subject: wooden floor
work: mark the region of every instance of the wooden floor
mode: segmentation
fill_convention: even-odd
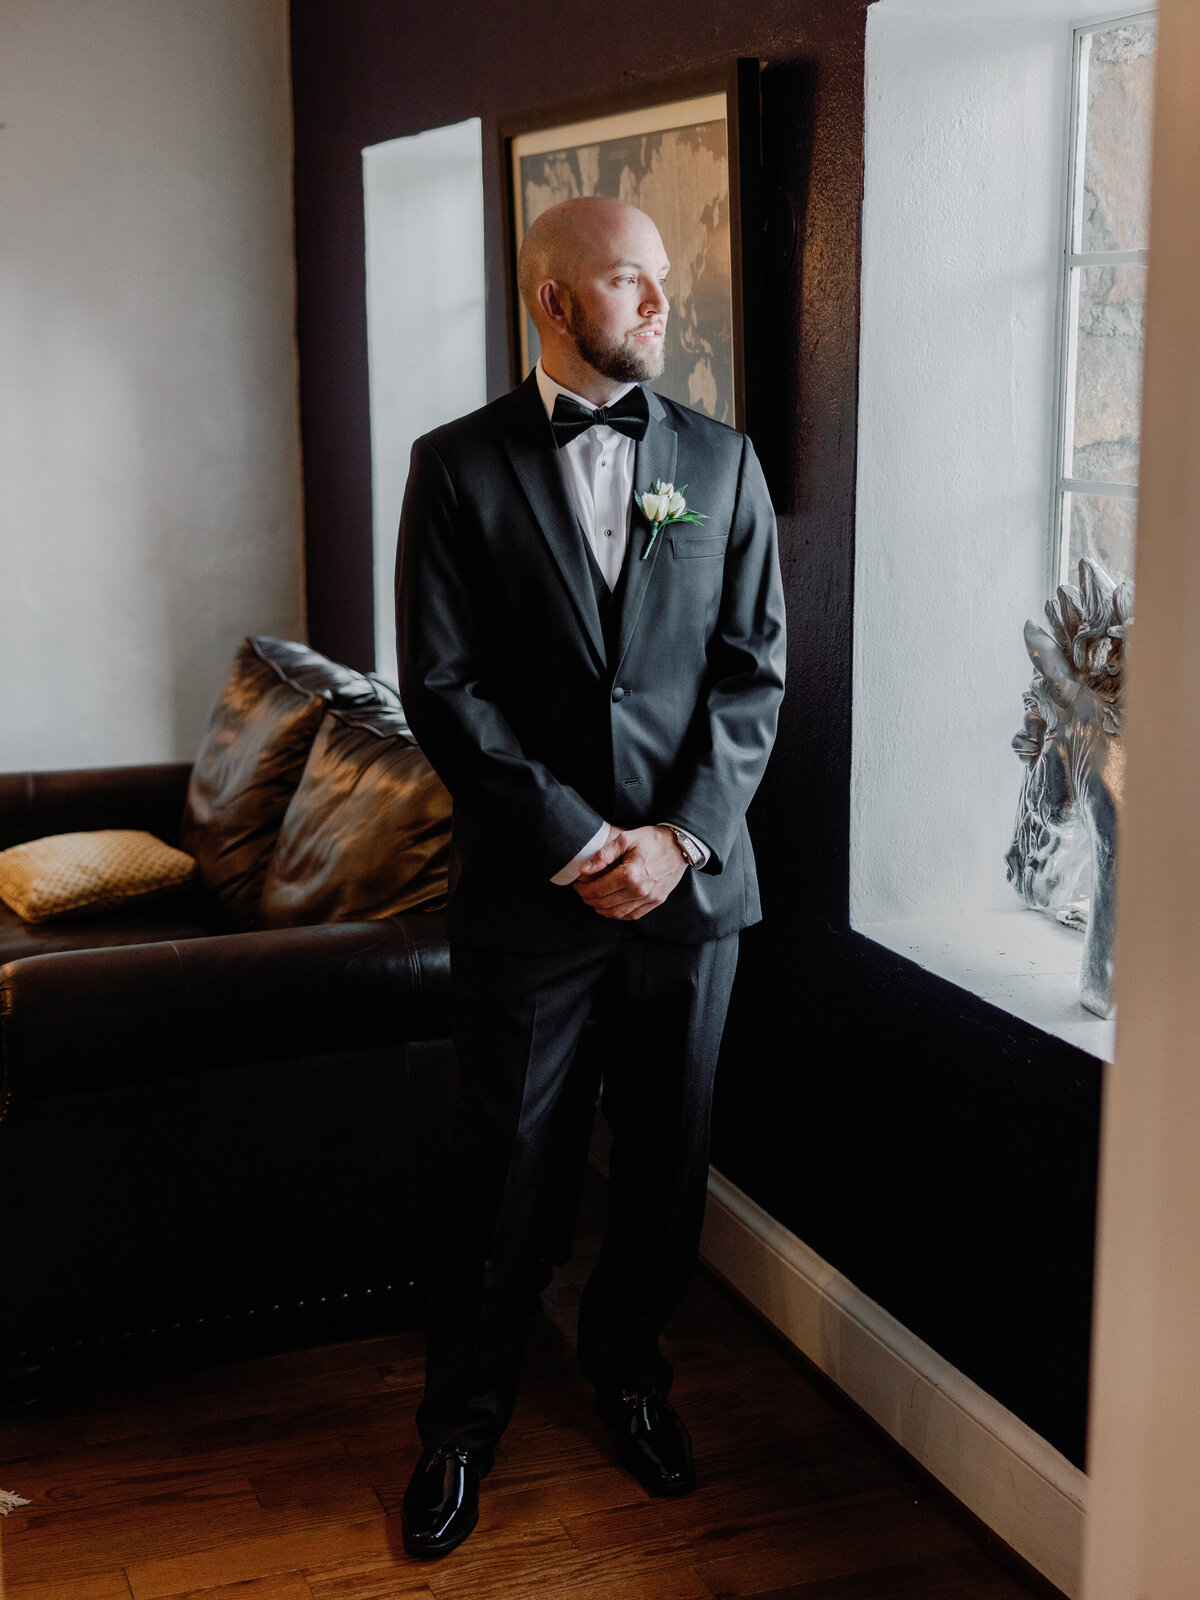
[[[534,1327],[521,1403],[482,1494],[480,1527],[464,1546],[442,1562],[421,1565],[406,1558],[400,1541],[399,1504],[417,1452],[413,1424],[422,1371],[422,1337],[411,1334],[264,1358],[56,1402],[19,1420],[0,1419],[0,1484],[33,1502],[0,1522],[6,1600],[379,1600],[396,1595],[442,1600],[708,1600],[720,1596],[783,1600],[1022,1600],[1031,1595],[864,1426],[710,1282],[700,1276],[670,1330],[677,1402],[695,1437],[700,1482],[695,1494],[673,1501],[651,1501],[617,1466],[573,1361],[570,1329],[592,1241],[546,1294]]]

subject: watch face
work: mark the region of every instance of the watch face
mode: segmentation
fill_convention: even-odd
[[[697,866],[702,858],[701,853],[691,839],[679,830],[671,829],[686,860],[691,867]]]

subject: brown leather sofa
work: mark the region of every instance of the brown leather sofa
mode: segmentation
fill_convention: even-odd
[[[201,877],[185,893],[87,917],[28,925],[0,905],[0,1035],[7,1106],[0,1127],[0,1394],[15,1402],[67,1369],[213,1350],[411,1323],[418,1313],[421,1249],[439,1189],[452,1060],[447,1040],[448,959],[442,921],[450,809],[385,687],[288,641],[247,640],[195,764],[0,776],[0,848],[54,833],[140,827],[198,856]],[[251,805],[229,805],[228,787],[248,777]]]

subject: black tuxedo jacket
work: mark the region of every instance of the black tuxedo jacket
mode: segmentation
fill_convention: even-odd
[[[640,937],[694,943],[736,931],[760,918],[757,879],[744,816],[770,753],[783,686],[784,614],[773,513],[760,468],[748,439],[703,415],[648,392],[651,424],[636,454],[635,490],[659,479],[686,486],[688,507],[707,514],[707,522],[662,531],[644,560],[651,529],[635,507],[623,578],[611,604],[620,608],[603,629],[582,532],[572,509],[534,376],[511,394],[416,441],[401,521],[397,576],[397,621],[402,699],[414,732],[452,795],[459,874],[450,909],[451,937],[478,947],[547,951],[595,937],[600,919],[574,892],[549,881],[607,821],[624,827],[671,821],[703,840],[713,852],[704,871],[689,871],[664,904],[630,926]]]

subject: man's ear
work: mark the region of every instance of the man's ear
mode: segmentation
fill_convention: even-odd
[[[547,279],[538,285],[537,298],[540,307],[547,320],[553,325],[560,328],[566,324],[566,304],[567,292],[564,286],[551,279]]]

